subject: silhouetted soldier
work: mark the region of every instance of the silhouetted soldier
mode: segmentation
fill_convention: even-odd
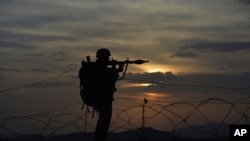
[[[107,134],[109,127],[112,115],[112,108],[113,94],[116,90],[115,84],[119,76],[118,73],[123,71],[123,65],[120,65],[118,69],[117,70],[116,66],[108,67],[109,58],[111,55],[110,51],[108,49],[102,48],[97,51],[96,56],[97,57],[96,64],[96,75],[98,82],[96,89],[98,90],[98,94],[100,99],[98,105],[96,109],[99,113],[99,118],[96,126],[95,135],[95,141],[107,141]]]

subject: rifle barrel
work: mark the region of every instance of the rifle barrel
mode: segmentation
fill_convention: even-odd
[[[130,64],[142,64],[150,61],[144,61],[146,60],[137,59],[139,60],[129,61]]]
[[[142,64],[150,61],[147,61],[139,59],[137,60],[130,61],[128,60],[123,61],[119,61],[113,60],[108,62],[110,63],[107,64],[112,65],[118,65],[131,64]]]

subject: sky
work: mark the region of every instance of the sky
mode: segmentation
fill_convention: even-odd
[[[92,60],[95,61],[95,53],[98,48],[109,48],[114,59],[125,60],[128,56],[131,60],[139,58],[148,60],[151,62],[143,67],[137,66],[131,66],[131,71],[143,72],[166,71],[170,71],[176,74],[179,73],[245,73],[250,71],[249,65],[250,61],[249,56],[249,28],[249,2],[232,0],[174,0],[176,1],[168,0],[98,0],[44,0],[40,1],[36,0],[1,0],[1,19],[0,24],[1,36],[1,71],[16,70],[28,70],[33,72],[38,71],[42,72],[59,71],[70,66],[79,66],[79,61],[90,55]],[[1,79],[6,78],[2,74]]]
[[[1,109],[1,115],[10,115],[16,112],[15,108],[24,108],[23,112],[30,108],[37,111],[36,106],[30,107],[31,103],[39,103],[48,107],[71,103],[65,99],[77,100],[76,93],[80,92],[78,88],[79,82],[77,74],[81,62],[87,55],[91,56],[91,61],[95,61],[95,52],[101,48],[108,48],[111,52],[113,59],[122,60],[129,58],[130,60],[139,59],[149,60],[151,62],[140,65],[130,65],[128,71],[128,78],[159,82],[198,85],[210,85],[226,87],[249,87],[250,73],[250,4],[249,0],[0,0],[0,90],[4,90],[24,86],[52,78],[72,69],[68,74],[44,83],[27,88],[0,93],[1,103],[8,109]],[[125,82],[118,82],[118,93],[122,94],[144,93],[151,95],[165,93],[173,94],[194,93],[194,88],[186,88],[170,87],[166,89],[146,81],[144,87],[133,85],[129,85]],[[207,94],[203,98],[222,92],[207,88]],[[249,95],[249,88],[241,92],[245,96]],[[224,91],[223,94],[232,92]],[[55,98],[59,103],[54,103]]]

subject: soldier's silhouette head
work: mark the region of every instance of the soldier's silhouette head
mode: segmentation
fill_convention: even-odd
[[[98,62],[107,63],[109,60],[109,56],[110,58],[111,54],[109,50],[105,48],[102,48],[98,50],[96,54],[96,57]]]

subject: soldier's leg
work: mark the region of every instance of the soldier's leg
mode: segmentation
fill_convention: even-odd
[[[112,102],[107,102],[109,103],[105,103],[101,104],[99,109],[98,110],[99,114],[99,118],[97,124],[95,133],[96,141],[107,141],[107,135],[111,119],[112,115]]]

